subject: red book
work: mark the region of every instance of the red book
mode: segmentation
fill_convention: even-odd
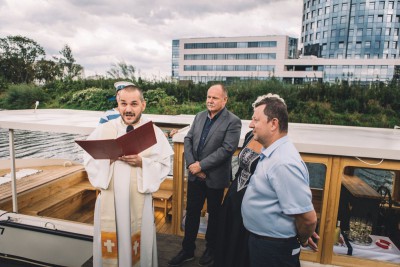
[[[115,160],[119,157],[126,155],[133,155],[138,154],[141,152],[157,143],[157,142],[154,130],[153,123],[150,121],[141,126],[115,139],[91,140],[74,140],[80,146],[95,159],[110,159]]]

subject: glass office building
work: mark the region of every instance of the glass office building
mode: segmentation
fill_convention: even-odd
[[[255,79],[265,80],[275,76],[280,76],[279,73],[283,71],[283,60],[297,58],[298,44],[298,39],[286,36],[273,35],[269,36],[229,37],[190,38],[172,41],[172,78],[176,80],[190,80],[196,82],[205,82],[218,80],[227,82],[236,80]]]
[[[400,66],[399,53],[400,4],[400,1],[390,0],[303,0],[303,7],[301,41],[303,48],[302,55],[307,56],[315,56],[319,58],[340,60],[341,64],[329,64],[324,67],[324,81],[330,81],[350,77],[365,81],[379,80],[384,81],[392,78]],[[342,59],[348,60],[343,63]]]

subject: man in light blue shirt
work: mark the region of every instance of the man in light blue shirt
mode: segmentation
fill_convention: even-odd
[[[117,108],[112,108],[114,109],[108,110],[104,113],[100,119],[99,124],[102,124],[114,119],[115,119],[121,116]],[[114,84],[114,86],[116,89],[116,94],[115,98],[119,97],[118,96],[118,92],[122,89],[128,86],[136,86],[136,85],[130,82],[124,81],[119,81]]]
[[[250,126],[253,130],[255,140],[261,143],[263,147],[259,162],[245,194],[242,205],[242,213],[244,225],[250,232],[249,243],[250,264],[255,267],[266,266],[299,266],[300,245],[307,246],[309,238],[313,235],[317,223],[317,219],[312,202],[312,197],[309,185],[309,174],[306,166],[297,150],[287,137],[288,127],[288,114],[285,102],[278,95],[269,95],[255,105],[254,112]]]

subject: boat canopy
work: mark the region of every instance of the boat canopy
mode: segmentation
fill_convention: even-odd
[[[394,129],[328,125],[293,123],[289,123],[289,137],[299,151],[303,153],[360,157],[384,159],[400,160],[400,129]],[[98,124],[99,119],[104,113],[100,111],[91,111],[60,109],[45,109],[31,110],[6,110],[0,111],[0,128],[25,130],[34,131],[59,132],[77,134],[89,134]],[[194,115],[165,115],[145,114],[143,115],[157,124],[174,125],[183,127],[173,138],[173,142],[183,142],[185,136],[190,127],[184,127],[190,125],[194,118]],[[242,130],[239,146],[243,145],[243,140],[246,133],[252,129],[249,128],[250,120],[242,120]]]

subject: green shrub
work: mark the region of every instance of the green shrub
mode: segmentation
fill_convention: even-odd
[[[88,110],[106,110],[112,108],[116,105],[114,101],[109,101],[108,98],[112,96],[114,92],[111,90],[105,90],[98,88],[92,88],[94,87],[86,89],[69,93],[60,98],[60,103],[65,103],[65,106],[79,109]]]
[[[43,89],[34,85],[26,84],[19,84],[17,85],[10,85],[6,91],[2,100],[0,108],[3,109],[30,109],[34,107],[37,100],[43,108],[47,99],[47,97]]]

